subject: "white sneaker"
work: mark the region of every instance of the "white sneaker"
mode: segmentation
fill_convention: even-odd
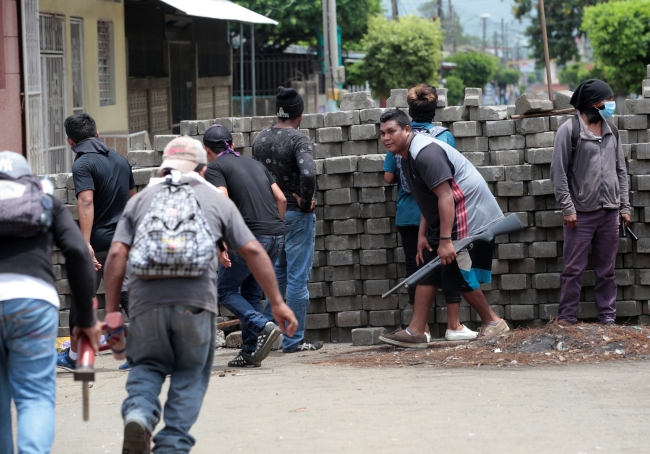
[[[427,343],[430,343],[432,340],[432,338],[429,332],[426,332],[424,333],[427,339]]]
[[[455,330],[451,330],[447,329],[445,335],[445,339],[448,341],[475,340],[478,337],[479,333],[471,330],[463,325],[462,329],[457,331]]]

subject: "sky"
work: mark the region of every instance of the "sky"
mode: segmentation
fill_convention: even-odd
[[[512,0],[451,0],[455,11],[459,14],[465,33],[478,36],[482,36],[481,14],[490,14],[487,24],[487,36],[491,38],[495,30],[501,34],[501,19],[503,18],[509,29],[509,36],[513,36],[511,32],[518,32],[522,34],[527,25],[526,21],[521,23],[515,19],[512,13]],[[431,0],[398,0],[398,11],[400,15],[419,14],[419,7]],[[382,7],[390,14],[391,8],[391,4],[390,0],[382,0]],[[449,0],[443,0],[443,8],[448,11]]]

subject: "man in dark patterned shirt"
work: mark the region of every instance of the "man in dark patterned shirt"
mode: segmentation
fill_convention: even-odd
[[[316,173],[313,158],[313,145],[308,137],[299,132],[304,106],[303,99],[295,89],[279,87],[276,102],[277,124],[260,133],[253,144],[253,157],[267,167],[287,199],[287,209],[284,220],[285,240],[284,249],[275,263],[275,269],[281,293],[296,316],[300,326],[293,337],[284,336],[281,349],[286,353],[320,349],[323,343],[305,340],[304,335],[306,314],[309,303],[308,284],[314,255],[315,227],[314,199],[316,187]],[[267,319],[273,320],[268,301],[264,312]]]

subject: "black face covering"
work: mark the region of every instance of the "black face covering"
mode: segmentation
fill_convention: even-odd
[[[602,108],[594,107],[584,108],[583,112],[587,117],[588,120],[590,124],[595,124],[603,120],[602,116],[600,114],[600,110],[604,109],[604,105],[603,104]]]

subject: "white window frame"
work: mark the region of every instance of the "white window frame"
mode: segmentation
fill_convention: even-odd
[[[110,106],[116,104],[115,81],[115,60],[114,56],[115,52],[114,35],[114,26],[113,21],[97,21],[98,64],[99,98],[99,102],[100,106]],[[108,40],[104,42],[101,38],[100,27],[105,25],[108,27]],[[108,76],[111,88],[107,89],[103,86],[102,76]],[[108,49],[108,56],[103,56],[101,46],[107,42]],[[102,69],[104,69],[104,75]]]
[[[73,113],[76,114],[85,112],[85,82],[84,59],[84,24],[82,18],[71,17],[70,20],[71,47],[70,51],[72,68],[72,75],[71,73],[73,88]],[[80,86],[77,92],[80,96],[79,105],[75,106],[74,94],[75,88],[75,50],[72,45],[74,37],[73,26],[78,26],[79,36],[78,35],[79,43],[79,72]]]

